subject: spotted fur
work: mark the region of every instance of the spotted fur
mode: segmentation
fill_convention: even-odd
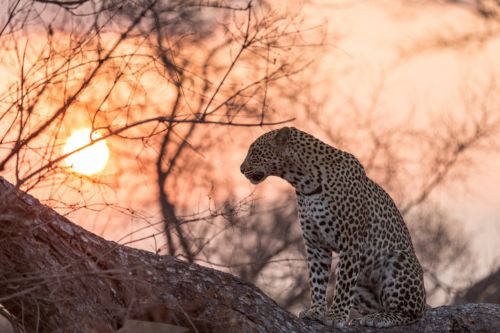
[[[425,306],[425,293],[422,268],[415,254],[408,230],[399,211],[390,196],[378,185],[366,176],[364,169],[358,160],[352,155],[327,145],[314,137],[295,128],[284,127],[264,134],[251,145],[246,158],[241,166],[241,171],[254,185],[259,183],[269,176],[278,176],[288,181],[296,189],[299,217],[306,249],[311,291],[311,307],[299,315],[303,318],[318,320],[330,325],[344,326],[348,321],[350,312],[353,308],[363,316],[356,320],[359,324],[374,327],[385,327],[411,323],[422,316]],[[332,251],[339,254],[334,300],[331,308],[327,309],[326,294],[332,258]]]

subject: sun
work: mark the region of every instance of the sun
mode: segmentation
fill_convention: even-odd
[[[69,156],[65,159],[65,163],[75,171],[80,174],[87,175],[95,174],[103,170],[108,161],[109,155],[109,150],[105,141],[106,140],[102,140]],[[64,154],[67,154],[80,148],[90,143],[90,137],[91,129],[85,128],[76,131],[69,137],[63,149]],[[97,139],[102,136],[97,133],[93,133],[93,140]]]

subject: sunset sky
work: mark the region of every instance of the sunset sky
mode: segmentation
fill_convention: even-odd
[[[486,31],[494,28],[486,25],[465,7],[442,4],[437,2],[359,1],[350,2],[314,1],[306,7],[306,17],[318,21],[327,20],[332,45],[331,54],[321,60],[325,73],[335,73],[337,67],[345,66],[350,69],[347,74],[335,79],[347,90],[355,91],[361,99],[385,73],[386,84],[378,111],[396,117],[416,109],[417,119],[421,117],[428,126],[432,126],[432,119],[446,113],[455,113],[459,118],[463,113],[464,105],[463,100],[466,90],[477,91],[500,78],[500,38],[492,38],[482,45],[475,43],[459,48],[452,47],[448,48],[427,47],[436,36],[452,36],[473,31]],[[500,251],[497,245],[500,238],[500,156],[497,144],[497,150],[475,154],[480,161],[471,169],[465,184],[446,186],[438,191],[433,198],[447,207],[465,225],[465,229],[472,236],[474,248],[481,257],[483,274],[498,262]],[[397,64],[400,52],[411,49],[416,45],[423,45],[420,51]]]
[[[277,121],[295,118],[289,125],[305,130],[327,142],[349,151],[365,161],[373,147],[367,142],[372,132],[394,133],[401,164],[394,163],[399,178],[409,174],[404,190],[396,188],[398,182],[380,170],[380,165],[391,169],[391,161],[379,161],[368,176],[386,183],[389,193],[398,199],[417,191],[419,180],[431,171],[419,168],[427,159],[419,154],[430,144],[417,136],[478,116],[482,106],[494,117],[500,110],[500,23],[479,18],[470,7],[438,1],[312,1],[298,4],[294,1],[270,2],[277,13],[295,13],[290,31],[303,29],[303,40],[291,33],[294,47],[283,46],[260,54],[244,54],[244,65],[235,65],[226,85],[216,86],[219,81],[225,82],[224,70],[239,53],[232,44],[215,54],[212,66],[203,67],[203,50],[224,40],[221,36],[185,42],[189,37],[179,34],[161,44],[166,57],[148,55],[153,38],[131,37],[114,49],[117,60],[106,65],[61,121],[31,142],[27,153],[9,161],[1,175],[12,181],[40,167],[46,166],[48,182],[32,189],[34,194],[84,227],[108,239],[154,251],[163,245],[161,210],[158,203],[157,159],[168,122],[150,121],[138,126],[130,126],[146,117],[166,116],[179,105],[180,112],[171,116],[184,120],[214,109],[207,119],[214,122],[224,120],[240,122],[259,121],[260,110],[273,111],[268,120]],[[189,123],[177,126],[163,152],[171,159],[179,146],[187,145],[189,153],[180,157],[182,167],[172,169],[174,180],[163,185],[178,211],[190,217],[215,211],[229,201],[274,202],[292,191],[286,182],[273,177],[255,188],[238,171],[249,144],[259,135],[278,126],[236,127],[213,126],[189,136]],[[0,159],[4,159],[20,137],[9,123],[25,119],[11,110],[17,110],[16,97],[24,88],[19,79],[21,55],[27,53],[26,64],[44,59],[37,52],[54,47],[54,60],[32,68],[28,75],[37,85],[45,72],[64,64],[67,76],[49,85],[35,111],[22,111],[36,118],[23,129],[24,135],[35,128],[65,101],[71,91],[100,64],[103,50],[109,50],[123,33],[120,18],[105,28],[97,41],[86,35],[96,46],[92,52],[80,51],[88,44],[72,45],[80,54],[66,63],[64,51],[74,40],[63,28],[81,30],[91,28],[90,22],[74,20],[69,26],[57,15],[70,15],[48,5],[33,26],[24,36],[5,42],[0,72],[5,79],[0,82],[0,95],[5,115],[0,121],[1,146]],[[500,263],[500,133],[491,133],[488,142],[470,152],[461,163],[466,167],[451,171],[450,178],[432,192],[429,201],[445,210],[462,229],[478,260],[478,270],[470,280],[480,278]],[[309,60],[311,65],[285,83],[270,82],[269,97],[259,77],[288,64]],[[175,57],[189,59],[192,72],[186,71],[191,86],[177,90]],[[234,14],[235,27],[223,33],[236,36],[239,43],[245,35],[244,13]],[[78,153],[71,153],[89,143],[92,123],[97,129],[91,138],[100,142]],[[225,98],[244,85],[251,97],[237,95],[241,100]],[[202,16],[209,21],[219,12],[205,9]],[[179,54],[168,54],[171,45],[181,45]],[[53,34],[56,30],[54,46],[44,40]],[[460,38],[469,35],[482,37],[459,42]],[[418,134],[398,137],[399,130]],[[168,173],[170,161],[159,165]],[[213,91],[222,92],[217,98],[208,98]],[[21,189],[32,190],[27,182],[21,184]],[[231,20],[230,14],[213,21]],[[371,124],[375,128],[363,128],[365,120]]]

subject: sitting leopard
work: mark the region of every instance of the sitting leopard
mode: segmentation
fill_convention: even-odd
[[[311,308],[298,315],[302,318],[322,321],[326,324],[342,327],[352,322],[371,327],[386,327],[411,323],[422,316],[426,305],[422,268],[415,254],[409,233],[401,215],[390,196],[378,185],[366,176],[364,169],[358,160],[352,155],[332,147],[306,133],[295,128],[284,127],[264,134],[253,143],[241,167],[241,172],[254,184],[260,183],[268,176],[278,176],[288,181],[296,190],[300,223],[306,248],[311,297]],[[327,310],[326,291],[329,279],[333,251],[339,254],[334,300],[331,308]],[[362,317],[349,322],[350,309],[355,309]]]

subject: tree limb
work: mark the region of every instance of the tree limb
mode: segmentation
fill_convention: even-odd
[[[244,283],[232,275],[167,256],[159,256],[149,252],[131,248],[103,239],[79,227],[29,195],[21,192],[0,176],[0,303],[30,332],[113,332],[122,327],[126,319],[151,317],[150,312],[161,313],[159,321],[186,327],[195,332],[341,332],[316,322],[305,322],[284,310],[253,285]],[[382,332],[467,332],[471,331],[494,332],[500,325],[500,305],[484,304],[469,304],[428,310],[423,320],[409,326],[386,329]],[[365,328],[351,327],[343,332],[366,332]]]

